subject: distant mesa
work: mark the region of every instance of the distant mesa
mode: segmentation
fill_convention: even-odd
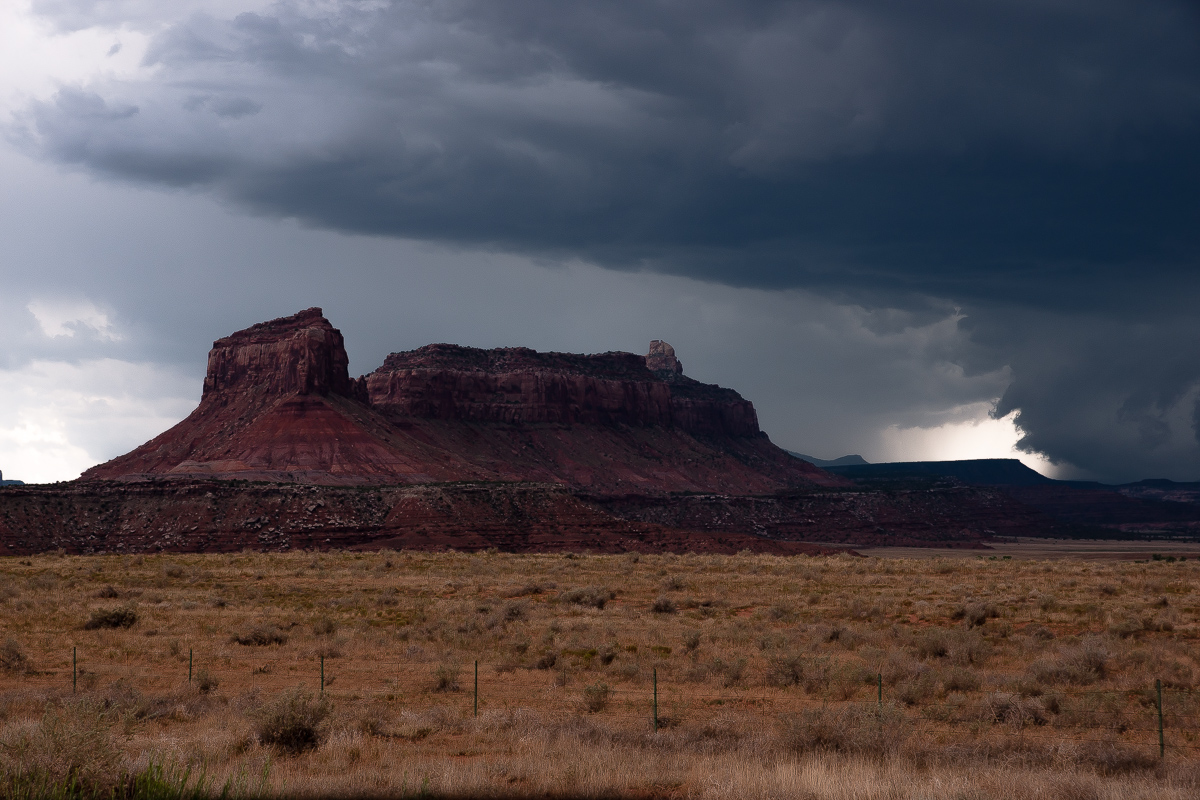
[[[968,485],[1005,486],[1015,487],[1049,485],[1057,482],[1053,479],[1045,477],[1016,459],[972,459],[968,460],[882,463],[876,464],[859,463],[829,464],[823,466],[830,471],[856,480],[876,479],[951,478]]]
[[[966,460],[870,463],[858,455],[850,455],[831,460],[823,460],[792,451],[786,451],[794,456],[831,472],[856,480],[881,480],[947,478],[969,485],[990,486],[1035,486],[1059,483],[1042,475],[1016,459],[970,459]]]
[[[343,336],[315,307],[293,315],[255,325],[213,343],[200,405],[187,419],[134,451],[85,472],[82,479],[134,480],[165,476],[221,478],[319,484],[414,484],[456,481],[534,481],[604,492],[771,492],[800,487],[845,485],[846,481],[791,457],[761,432],[753,405],[734,391],[686,377],[671,345],[655,339],[647,357],[618,351],[591,355],[539,352],[526,348],[481,349],[437,343],[389,355],[375,372],[351,380]]]
[[[2,471],[0,471],[0,486],[20,485],[24,485],[24,482],[19,480],[4,480]]]
[[[819,459],[814,457],[788,450],[787,452],[795,457],[822,468],[841,466],[864,465],[869,463],[859,455],[849,455],[830,460]]]

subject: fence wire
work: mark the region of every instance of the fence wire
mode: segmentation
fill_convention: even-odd
[[[903,700],[878,674],[872,682],[822,681],[823,693],[797,685],[769,688],[730,687],[721,692],[696,683],[660,680],[656,669],[645,685],[608,687],[600,678],[591,684],[567,686],[557,682],[536,688],[510,678],[514,666],[473,663],[454,665],[378,659],[367,662],[319,655],[305,661],[267,653],[179,653],[168,666],[123,663],[74,650],[64,665],[19,674],[0,675],[0,691],[35,691],[54,693],[109,691],[116,687],[147,692],[171,691],[189,683],[233,684],[243,691],[274,690],[301,685],[336,699],[390,703],[407,712],[458,703],[464,715],[499,709],[526,708],[561,718],[583,715],[625,723],[643,723],[656,729],[677,725],[683,720],[701,721],[724,709],[751,710],[783,719],[825,714],[857,713],[861,719],[900,722],[910,731],[930,734],[995,732],[1031,740],[1139,746],[1196,757],[1200,752],[1200,692],[1160,685],[1091,689],[1050,689],[1038,694],[981,690],[959,693],[956,699]]]

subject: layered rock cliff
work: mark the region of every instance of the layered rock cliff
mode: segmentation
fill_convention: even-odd
[[[540,353],[524,348],[479,349],[437,343],[413,351],[390,354],[379,369],[364,377],[371,406],[392,416],[473,422],[585,424],[600,425],[672,426],[671,387],[648,371],[643,357],[627,353],[588,355]]]
[[[320,395],[335,394],[349,397],[362,396],[348,376],[348,359],[342,334],[325,319],[320,308],[309,308],[292,316],[258,324],[215,341],[209,355],[202,397],[229,395],[246,396]]]
[[[761,435],[753,405],[734,391],[685,378],[670,346],[656,340],[648,357],[616,352],[593,355],[540,353],[524,348],[478,349],[441,344],[389,355],[382,367],[364,378],[372,407],[393,416],[481,422],[659,426],[707,436],[755,437]],[[668,349],[675,366],[651,370],[663,363],[661,347]]]
[[[622,352],[587,355],[540,353],[522,347],[485,350],[442,344],[390,355],[377,371],[352,381],[342,334],[316,308],[254,326],[214,342],[199,408],[183,422],[128,454],[86,472],[84,479],[137,479],[165,475],[333,484],[407,484],[449,481],[541,481],[598,491],[662,493],[680,491],[757,492],[845,482],[781,451],[760,431],[752,404],[733,391],[688,379],[669,345],[656,341],[647,357]]]

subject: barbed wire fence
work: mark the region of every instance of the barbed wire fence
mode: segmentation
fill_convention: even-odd
[[[118,686],[149,692],[168,692],[187,685],[232,683],[246,690],[275,691],[300,686],[336,700],[381,702],[402,711],[420,711],[450,705],[466,717],[497,710],[529,709],[553,717],[587,717],[645,726],[656,733],[687,722],[720,723],[720,712],[743,711],[785,718],[823,719],[836,725],[851,717],[864,731],[874,724],[904,727],[905,734],[985,734],[995,731],[1032,740],[1118,745],[1139,748],[1164,760],[1168,755],[1190,759],[1200,757],[1200,691],[1156,683],[1118,688],[1049,688],[1030,694],[998,689],[951,693],[940,699],[902,700],[879,672],[868,681],[822,680],[820,692],[799,686],[731,686],[717,692],[711,684],[670,680],[653,668],[643,686],[608,686],[601,674],[592,682],[573,674],[570,687],[553,681],[538,689],[508,678],[519,667],[472,662],[462,664],[335,658],[318,655],[301,661],[292,654],[248,653],[181,653],[170,669],[106,660],[72,647],[67,666],[0,676],[0,691],[39,690],[66,695],[88,693]]]

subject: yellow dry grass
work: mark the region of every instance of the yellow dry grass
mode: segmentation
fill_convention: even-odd
[[[382,794],[870,798],[1069,797],[1195,797],[1200,790],[1200,706],[1194,690],[1200,563],[908,559],[693,555],[536,555],[387,552],[59,557],[0,559],[0,769],[81,770],[91,758],[104,775],[157,763],[204,773],[216,788],[228,783],[244,794],[341,795]],[[329,714],[314,724],[315,746],[291,751],[264,741],[264,722],[281,696],[298,687],[318,695],[323,657]],[[1158,760],[1156,680],[1164,684],[1166,758]],[[474,662],[478,661],[479,709],[474,710]],[[77,690],[72,692],[72,648],[78,657]],[[652,717],[657,682],[659,730]]]

